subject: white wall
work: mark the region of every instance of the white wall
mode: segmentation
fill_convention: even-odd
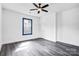
[[[50,13],[43,15],[40,20],[41,20],[41,37],[51,41],[56,41],[56,14],[54,13],[48,14]]]
[[[62,42],[71,44],[79,46],[79,8],[74,8],[72,9],[58,13],[57,14],[57,24],[58,24],[57,28],[58,34],[57,32],[58,36],[57,34],[57,40]]]
[[[2,26],[2,21],[1,23],[2,19],[2,8],[0,3],[0,50],[1,50],[2,38],[2,32],[1,34],[2,30],[1,31],[2,27],[1,29]]]
[[[40,27],[39,27],[39,17],[33,17],[33,16],[30,16],[25,14],[22,14],[17,12],[11,11],[11,10],[3,9],[3,20],[2,21],[3,23],[2,23],[2,28],[3,29],[2,32],[3,34],[2,34],[2,40],[4,45],[6,43],[16,42],[16,41],[23,41],[23,40],[28,40],[28,39],[38,38],[39,37],[39,29]],[[33,34],[32,35],[24,35],[24,36],[22,36],[22,17],[30,18],[33,19]],[[38,27],[39,27],[39,28]]]

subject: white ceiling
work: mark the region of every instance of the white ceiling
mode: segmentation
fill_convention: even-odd
[[[3,8],[9,9],[15,11],[22,13],[31,15],[35,16],[39,16],[43,14],[49,14],[47,13],[51,14],[50,13],[63,11],[73,8],[78,7],[79,5],[78,3],[48,3],[49,5],[50,6],[44,9],[48,10],[48,13],[42,12],[39,14],[38,15],[36,11],[30,11],[28,10],[36,7],[31,3],[2,3]],[[45,3],[42,3],[43,6]]]

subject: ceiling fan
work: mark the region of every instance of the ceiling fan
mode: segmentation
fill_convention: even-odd
[[[43,6],[40,6],[43,4],[39,3],[38,4],[38,5],[35,3],[32,4],[37,8],[33,9],[30,9],[30,11],[34,11],[37,10],[38,15],[41,11],[48,12],[48,11],[43,8],[45,8],[49,6],[48,4],[47,4]]]

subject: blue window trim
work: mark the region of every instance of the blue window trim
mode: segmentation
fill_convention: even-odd
[[[32,35],[32,19],[26,18],[23,17],[22,20],[22,35]],[[30,20],[31,22],[31,33],[24,34],[24,20]]]

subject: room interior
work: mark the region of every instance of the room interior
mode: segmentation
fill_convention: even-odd
[[[0,52],[1,50],[0,55],[3,56],[20,56],[18,55],[23,56],[67,56],[65,55],[69,56],[78,55],[79,57],[79,29],[78,31],[79,27],[79,3],[41,3],[41,6],[43,6],[47,4],[49,5],[49,6],[45,8],[43,8],[49,12],[40,11],[40,13],[38,13],[39,10],[30,11],[30,9],[32,9],[37,8],[32,4],[34,3],[0,3]],[[26,34],[28,35],[24,35],[22,34],[23,26],[23,18],[24,18],[28,19],[27,18],[32,20],[32,25],[31,23],[32,28],[31,29],[32,31],[30,35]],[[18,50],[19,46],[21,46],[20,49],[19,48]],[[37,5],[40,3],[36,3]],[[18,47],[13,47],[16,46]],[[24,47],[25,45],[25,49]],[[25,50],[26,49],[28,50]]]

